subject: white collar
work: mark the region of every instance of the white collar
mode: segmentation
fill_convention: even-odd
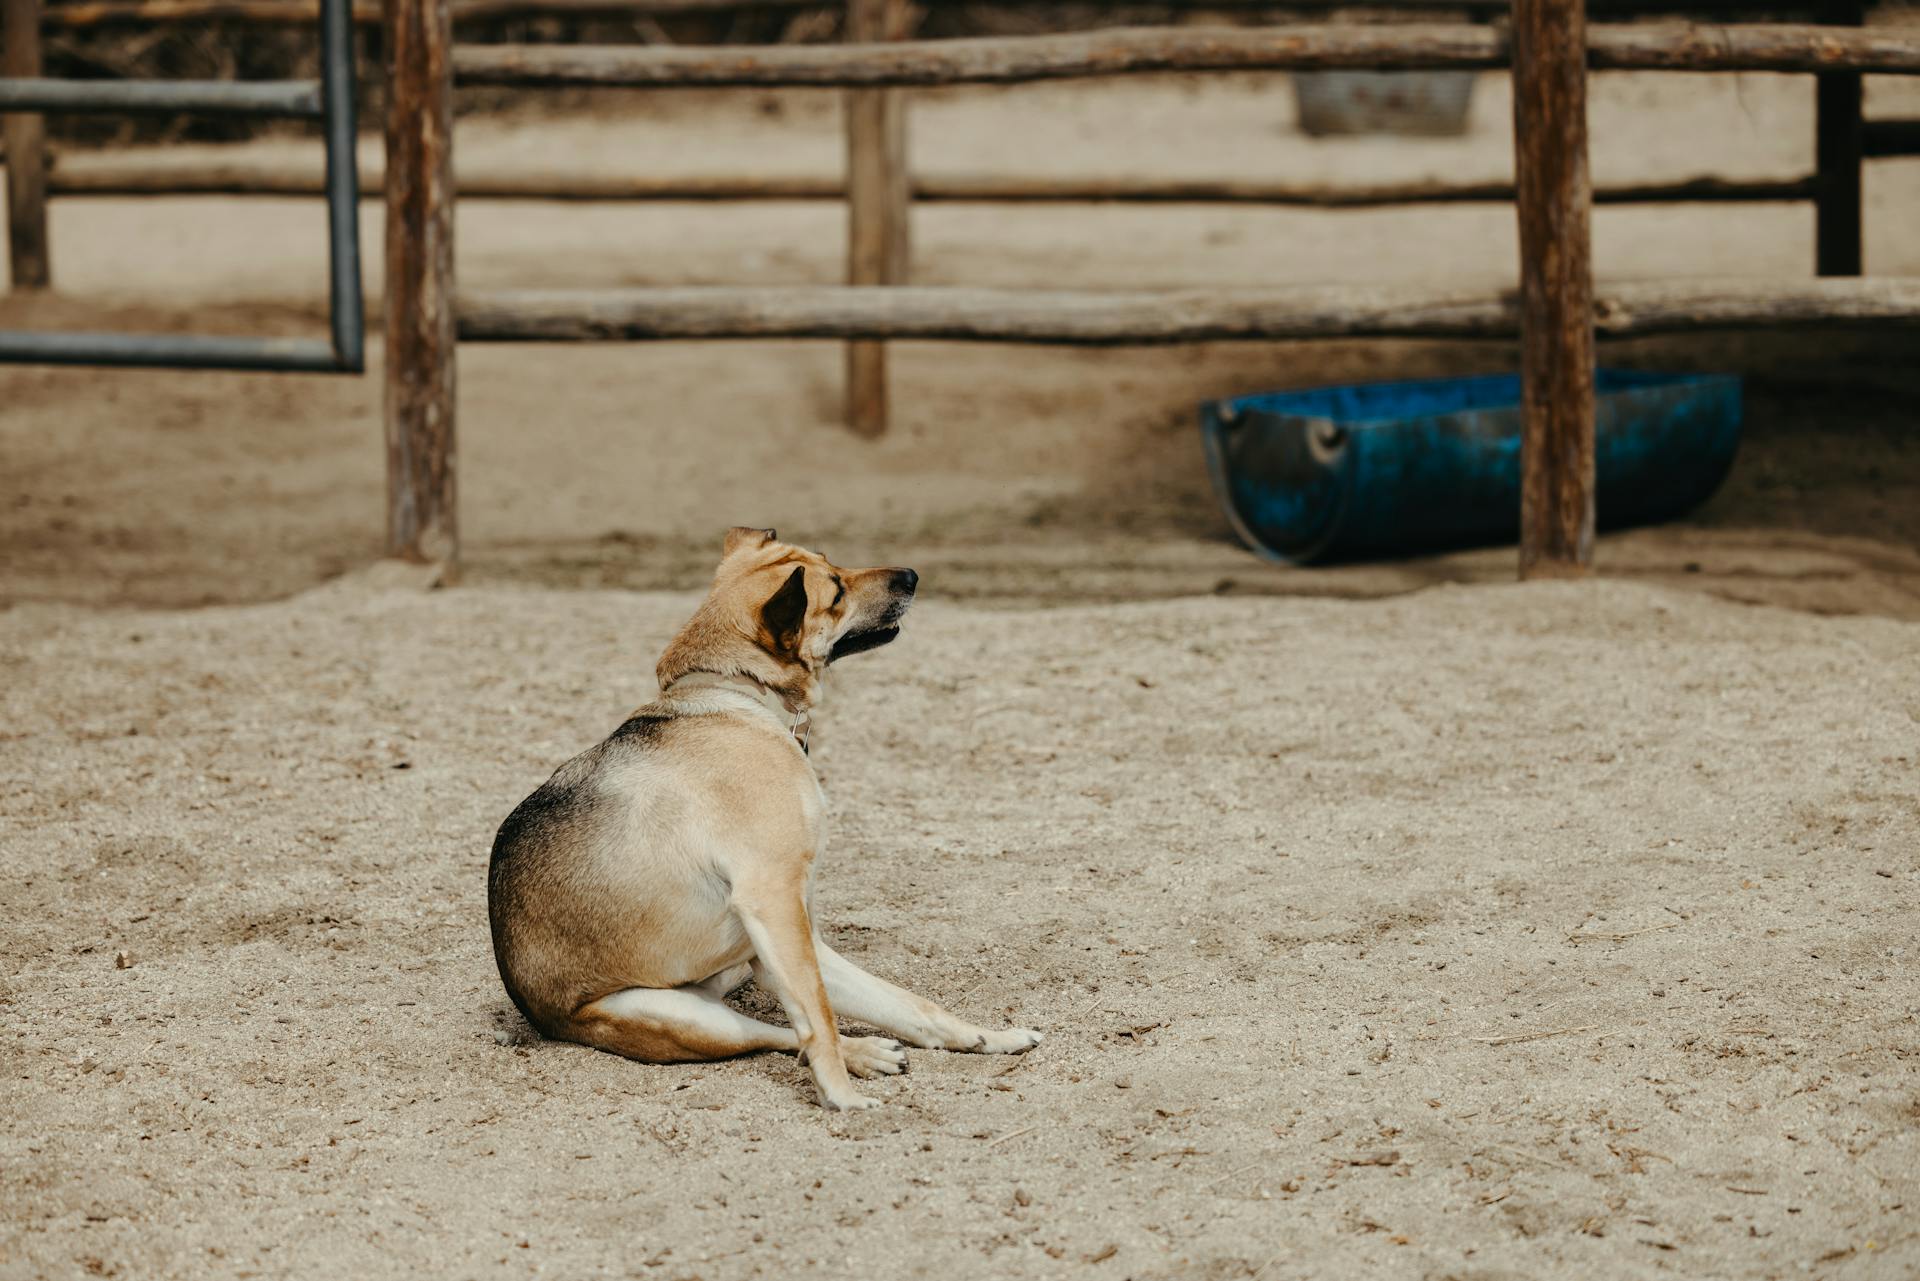
[[[677,678],[660,691],[662,700],[672,704],[684,714],[704,714],[732,710],[769,714],[807,752],[811,721],[811,709],[793,710],[781,692],[745,674],[723,675],[714,672],[694,671]]]

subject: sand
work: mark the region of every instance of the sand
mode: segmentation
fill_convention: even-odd
[[[37,605],[4,614],[4,843],[11,871],[5,953],[0,1271],[8,1276],[607,1275],[668,1278],[839,1275],[1238,1277],[1910,1276],[1920,1265],[1920,996],[1911,923],[1920,904],[1920,627],[1876,618],[1825,619],[1626,583],[1435,589],[1390,601],[1215,600],[1006,612],[925,602],[896,646],[838,669],[816,749],[837,830],[822,873],[819,913],[836,948],[974,1018],[1041,1026],[1049,1039],[1024,1059],[913,1052],[909,1076],[865,1084],[886,1106],[851,1118],[822,1113],[791,1056],[656,1068],[534,1038],[497,986],[484,921],[484,866],[492,829],[519,797],[649,694],[651,659],[692,601],[687,595],[489,590],[383,593],[354,581],[282,603],[196,612],[106,613]]]
[[[1746,374],[1749,429],[1727,486],[1686,522],[1601,539],[1598,582],[1515,587],[1510,547],[1299,573],[1260,564],[1234,545],[1206,487],[1193,421],[1199,399],[1280,386],[1512,368],[1509,344],[1256,344],[1102,353],[899,344],[893,432],[864,443],[839,430],[839,350],[784,343],[461,349],[462,585],[427,593],[382,569],[379,380],[0,368],[0,1276],[616,1275],[679,1281],[836,1274],[1253,1278],[1911,1277],[1920,1271],[1920,993],[1911,940],[1920,885],[1920,371],[1910,334],[1659,339],[1607,348],[1614,363]],[[791,1057],[658,1069],[534,1039],[492,973],[481,880],[492,829],[526,791],[651,694],[651,666],[733,521],[770,524],[849,563],[913,563],[925,590],[901,643],[841,668],[817,735],[836,830],[820,900],[836,948],[976,1019],[1041,1026],[1048,1041],[1022,1060],[918,1053],[872,1114],[823,1115]],[[914,215],[919,280],[1089,287],[1338,280],[1512,281],[1512,212],[1498,207],[1367,212],[935,206]],[[928,96],[915,108],[915,155],[928,167],[1380,180],[1507,171],[1505,84],[1484,79],[1470,135],[1446,142],[1304,141],[1273,78],[1169,79]],[[53,214],[58,298],[0,301],[0,324],[319,333],[323,271],[314,201],[59,200]],[[844,226],[831,205],[566,207],[519,202],[460,210],[460,278],[475,287],[836,279]],[[587,168],[831,172],[839,151],[831,98],[651,94],[462,119],[463,159]],[[1593,93],[1599,180],[1792,175],[1811,161],[1811,88],[1789,77],[1600,76]],[[1806,274],[1811,212],[1783,207],[1601,209],[1595,230],[1603,276]],[[1869,269],[1920,272],[1920,161],[1869,170]],[[1911,114],[1913,88],[1872,80],[1870,110]]]

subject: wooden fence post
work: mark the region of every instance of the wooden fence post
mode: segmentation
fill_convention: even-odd
[[[449,0],[385,0],[386,117],[384,334],[385,422],[389,508],[387,552],[390,556],[453,567],[458,555],[455,458],[456,354],[453,241],[455,197],[452,168],[451,12]]]
[[[1523,411],[1520,577],[1578,577],[1591,567],[1595,521],[1594,325],[1586,103],[1587,47],[1584,0],[1513,0],[1513,85],[1520,262]]]
[[[1816,273],[1821,276],[1859,276],[1863,269],[1862,232],[1863,85],[1860,73],[1828,73],[1816,75],[1816,164],[1819,187],[1816,199]],[[1834,24],[1860,25],[1864,20],[1864,6],[1847,0],[1832,0],[1826,21]]]
[[[6,154],[9,263],[13,290],[42,289],[50,287],[50,260],[46,202],[47,194],[44,117],[35,113],[6,113],[3,134]],[[0,0],[0,73],[9,78],[34,78],[43,75],[41,35],[41,0]]]
[[[898,89],[860,89],[845,92],[849,221],[848,283],[855,285],[905,285],[909,271],[910,176],[906,151],[905,95]],[[860,435],[875,436],[885,432],[888,420],[886,348],[881,342],[853,342],[846,347],[846,417],[849,426]],[[907,0],[848,0],[846,34],[848,41],[862,43],[901,39],[906,34]]]

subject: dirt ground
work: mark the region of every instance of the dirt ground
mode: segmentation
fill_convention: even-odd
[[[1234,545],[1206,487],[1193,416],[1204,397],[1318,382],[1511,368],[1504,344],[1255,344],[1105,353],[899,344],[893,433],[864,443],[838,429],[840,353],[823,343],[461,348],[462,585],[433,592],[383,566],[379,380],[0,368],[0,1267],[0,1276],[618,1275],[673,1280],[832,1274],[1155,1277],[1910,1277],[1920,1272],[1920,986],[1912,951],[1920,884],[1920,364],[1912,334],[1784,334],[1637,341],[1604,352],[1622,364],[1744,372],[1749,430],[1728,485],[1687,522],[1603,538],[1597,582],[1516,587],[1510,547],[1306,572],[1265,567]],[[838,669],[816,744],[836,828],[820,896],[835,947],[972,1017],[1042,1027],[1049,1040],[1021,1060],[917,1053],[875,1113],[823,1115],[791,1057],[661,1069],[535,1040],[501,993],[485,935],[483,869],[493,828],[526,791],[651,694],[652,664],[733,521],[770,524],[849,563],[912,563],[925,586],[901,643]],[[1512,211],[1497,206],[1377,212],[931,206],[915,211],[918,280],[1077,287],[1429,279],[1503,286],[1513,278]],[[1354,181],[1506,172],[1508,94],[1488,76],[1464,139],[1305,141],[1270,77],[928,95],[914,111],[916,162],[943,171],[1248,172]],[[54,205],[56,298],[0,301],[0,324],[318,332],[324,273],[314,201],[71,199]],[[475,287],[837,279],[844,226],[835,206],[472,204],[459,213],[460,277]],[[830,98],[718,94],[642,96],[463,120],[463,165],[830,173],[840,145]],[[1810,87],[1794,78],[1601,76],[1594,83],[1598,179],[1792,175],[1811,163]],[[1602,275],[1783,275],[1811,269],[1808,209],[1602,208]],[[1869,270],[1920,274],[1920,161],[1869,169]],[[1913,88],[1873,80],[1871,111],[1912,112]],[[262,157],[311,157],[307,144],[263,142]]]
[[[280,604],[139,614],[27,605],[3,614],[6,844],[15,872],[5,937],[2,1268],[8,1276],[611,1275],[670,1278],[864,1274],[1161,1277],[1911,1276],[1920,1266],[1920,1001],[1912,924],[1920,903],[1920,648],[1911,622],[1824,618],[1627,583],[1442,588],[1389,601],[1193,600],[1016,612],[929,603],[897,646],[839,669],[817,752],[838,834],[823,871],[821,913],[836,948],[974,1017],[1045,1028],[1049,1040],[1023,1059],[914,1052],[909,1076],[865,1085],[886,1107],[843,1119],[819,1111],[792,1057],[655,1068],[533,1039],[497,986],[484,921],[484,861],[493,827],[519,797],[649,694],[651,663],[690,596],[493,589],[381,595],[349,582]]]

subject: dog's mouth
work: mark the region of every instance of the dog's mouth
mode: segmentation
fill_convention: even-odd
[[[894,640],[899,634],[899,626],[889,624],[844,636],[836,642],[829,656],[828,662],[832,663],[848,656],[880,647]]]

